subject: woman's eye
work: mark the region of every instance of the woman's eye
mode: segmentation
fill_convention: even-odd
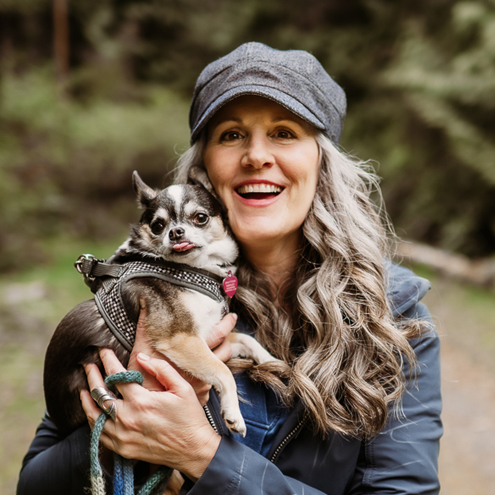
[[[289,131],[285,130],[280,130],[276,132],[276,137],[282,139],[292,139],[295,137],[294,134]]]
[[[238,139],[241,139],[241,135],[239,132],[235,131],[230,131],[223,133],[220,138],[221,141],[234,141]]]
[[[203,213],[198,213],[194,216],[193,220],[196,225],[204,225],[208,222],[209,216]]]
[[[152,232],[156,235],[160,235],[163,231],[165,227],[165,223],[161,220],[155,220],[150,226]]]

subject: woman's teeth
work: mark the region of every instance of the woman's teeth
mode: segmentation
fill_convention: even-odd
[[[240,186],[237,190],[238,194],[249,194],[253,193],[272,194],[277,194],[282,192],[282,187],[274,185],[268,184],[247,184],[249,185]]]

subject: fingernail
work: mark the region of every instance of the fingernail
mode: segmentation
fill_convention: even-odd
[[[238,315],[235,313],[230,313],[233,317],[236,322],[238,318]]]
[[[150,356],[148,356],[148,355],[141,352],[139,353],[138,354],[138,358],[143,361],[148,361],[150,360]]]

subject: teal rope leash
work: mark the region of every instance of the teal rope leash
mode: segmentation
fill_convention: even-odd
[[[114,464],[113,483],[114,495],[134,495],[133,461],[130,459],[125,459],[114,452]]]
[[[109,388],[113,388],[116,384],[123,383],[137,383],[142,386],[143,382],[143,378],[142,374],[138,371],[126,371],[107,376],[105,379],[105,383]]]
[[[92,495],[106,495],[105,488],[105,481],[99,458],[99,440],[105,423],[108,417],[104,412],[98,418],[93,428],[90,445],[91,479],[92,491]],[[118,454],[114,454],[114,472],[113,479],[114,495],[134,495],[134,484],[133,461],[122,457]],[[157,489],[155,493],[159,493],[163,491],[171,476],[173,470],[165,466],[160,466],[147,481],[137,495],[151,495],[154,490]],[[105,383],[109,388],[113,387],[118,383],[138,383],[142,386],[143,380],[142,374],[137,371],[126,371],[109,376],[105,379]]]
[[[92,495],[105,495],[105,482],[102,469],[99,460],[99,439],[105,422],[107,417],[103,412],[98,418],[94,426],[91,438],[90,447],[91,475]]]

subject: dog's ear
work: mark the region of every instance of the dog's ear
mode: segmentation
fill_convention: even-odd
[[[133,187],[138,197],[139,202],[144,206],[148,206],[151,201],[156,198],[157,192],[144,183],[137,172],[138,171],[134,171],[132,176],[133,182]]]
[[[223,218],[226,223],[227,221],[227,210],[225,205],[222,199],[218,195],[214,189],[212,185],[205,169],[197,165],[194,165],[189,169],[188,174],[187,183],[191,185],[203,187],[205,189],[212,195],[219,204],[221,208]]]
[[[196,185],[204,187],[208,191],[217,198],[217,196],[209,179],[209,178],[205,169],[197,165],[193,165],[188,172],[187,183],[191,185]]]

